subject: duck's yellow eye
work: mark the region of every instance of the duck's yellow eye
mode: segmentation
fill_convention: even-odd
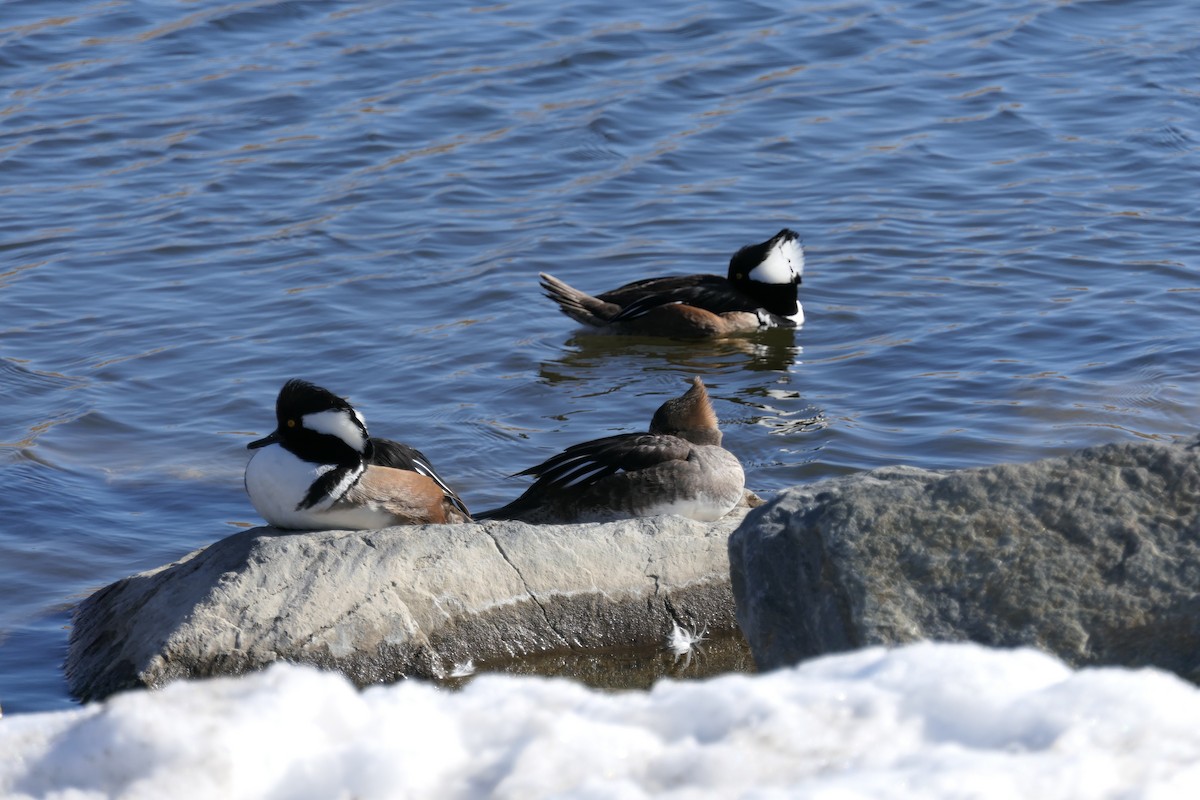
[[[742,279],[744,278],[744,274],[739,272],[740,273],[736,273],[735,277],[738,279]]]
[[[287,426],[290,428],[294,428],[296,425],[296,421],[293,419],[289,419],[287,422]]]

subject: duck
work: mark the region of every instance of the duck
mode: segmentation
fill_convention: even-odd
[[[274,528],[321,530],[336,529],[375,529],[404,524],[457,523],[473,521],[465,504],[419,449],[403,443],[370,436],[363,417],[347,400],[306,380],[288,379],[275,399],[276,428],[267,436],[249,443],[246,448],[256,451],[245,468],[244,486],[254,508]]]
[[[476,520],[505,519],[536,523],[575,523],[674,514],[702,521],[718,520],[743,501],[746,494],[743,468],[735,455],[721,446],[722,436],[706,387],[697,375],[685,393],[662,404],[653,415],[648,433],[624,433],[580,443],[517,475],[535,477],[535,481],[520,497],[504,506],[476,515]]]
[[[786,227],[764,242],[743,246],[731,257],[726,277],[704,274],[644,279],[592,296],[547,273],[539,273],[540,285],[547,297],[557,303],[560,311],[594,333],[689,338],[715,337],[773,327],[799,328],[804,322],[804,311],[797,297],[804,269],[804,250],[796,232]]]

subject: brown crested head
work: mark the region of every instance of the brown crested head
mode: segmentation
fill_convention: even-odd
[[[706,388],[699,376],[691,378],[691,388],[681,396],[667,401],[654,414],[650,427],[650,434],[671,435],[683,438],[696,444],[720,445],[722,437],[715,412],[712,407]]]

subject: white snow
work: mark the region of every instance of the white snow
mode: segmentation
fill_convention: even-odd
[[[892,650],[872,649],[820,659],[762,676],[728,675],[704,681],[662,681],[648,692],[604,693],[567,680],[481,675],[457,692],[413,681],[358,692],[341,676],[284,664],[246,677],[175,683],[159,691],[127,693],[74,711],[8,716],[0,721],[0,795],[5,797],[252,798],[682,798],[716,797],[777,798],[1200,798],[1200,690],[1176,677],[1156,670],[1092,669],[1073,671],[1052,657],[1030,650],[993,650],[969,644],[920,644]]]

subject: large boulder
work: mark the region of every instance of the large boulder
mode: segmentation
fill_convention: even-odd
[[[1146,443],[1103,446],[1041,461],[941,473],[903,467],[886,468],[791,489],[749,514],[730,540],[730,562],[738,620],[760,668],[774,668],[828,652],[924,639],[969,640],[993,646],[1035,645],[1073,664],[1155,665],[1197,682],[1200,674],[1200,448]]]
[[[516,522],[398,527],[377,531],[291,532],[262,527],[235,534],[169,565],[123,579],[88,597],[76,611],[65,670],[71,692],[82,699],[100,698],[123,688],[160,685],[176,678],[240,673],[283,660],[337,669],[361,685],[408,676],[440,678],[471,662],[481,668],[530,655],[613,647],[662,647],[676,628],[736,635],[726,541],[741,517],[741,510],[712,525],[673,516],[594,524],[533,526]]]

